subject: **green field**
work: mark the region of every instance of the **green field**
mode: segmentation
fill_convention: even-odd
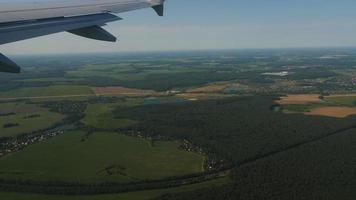
[[[325,97],[325,99],[327,102],[339,105],[350,106],[356,106],[356,96],[328,96],[330,97]]]
[[[36,87],[22,88],[6,92],[1,92],[0,94],[0,98],[19,98],[38,97],[57,96],[78,95],[84,95],[93,94],[92,90],[88,86],[66,85],[55,85],[57,86],[40,87]]]
[[[32,194],[10,193],[0,193],[0,199],[11,200],[149,200],[167,193],[175,193],[192,191],[198,189],[220,186],[230,183],[231,181],[229,177],[221,178],[201,183],[184,186],[168,189],[151,190],[134,192],[125,193],[117,194],[99,195],[81,196],[72,196],[50,195]]]
[[[283,109],[286,111],[293,112],[309,112],[313,109],[320,107],[321,107],[325,104],[321,103],[317,104],[313,103],[309,104],[297,104],[283,105]]]
[[[89,104],[85,112],[85,118],[81,121],[85,124],[89,126],[101,129],[109,130],[113,130],[121,128],[124,128],[133,125],[138,122],[133,120],[122,118],[115,118],[112,113],[112,112],[115,108],[120,106],[123,107],[139,105],[141,101],[137,99],[129,99],[125,102],[116,103],[104,104]]]
[[[0,105],[0,111],[11,114],[9,115],[0,116],[0,137],[9,137],[44,129],[49,128],[56,123],[61,121],[64,117],[63,115],[56,113],[50,112],[46,110],[33,105],[29,105],[21,103],[5,103]],[[15,126],[5,127],[10,124],[12,124]]]
[[[195,173],[202,172],[205,156],[190,152],[188,152],[178,149],[178,143],[174,142],[156,142],[153,144],[147,140],[130,137],[114,133],[96,133],[88,137],[82,132],[78,131],[65,134],[38,144],[33,145],[19,152],[0,158],[0,178],[13,179],[26,179],[46,181],[69,181],[92,182],[112,181],[123,182],[137,181],[149,179],[160,179],[168,177],[185,175]]]

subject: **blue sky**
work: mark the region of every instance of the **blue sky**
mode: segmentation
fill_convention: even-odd
[[[112,23],[105,28],[117,35],[120,41],[114,44],[89,40],[63,33],[11,44],[0,46],[0,52],[9,54],[60,53],[103,52],[136,51],[188,50],[197,49],[231,49],[264,48],[316,47],[327,47],[356,46],[356,0],[351,0],[167,0],[166,11],[166,16],[162,18],[156,16],[151,9],[141,10],[119,15],[125,20]]]

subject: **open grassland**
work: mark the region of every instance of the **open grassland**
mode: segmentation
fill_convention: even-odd
[[[55,86],[42,87],[24,88],[18,89],[6,92],[1,92],[0,95],[0,100],[2,99],[17,98],[22,98],[41,97],[58,97],[67,96],[86,95],[93,94],[92,89],[91,91],[90,87],[85,86],[69,85],[57,85]]]
[[[325,96],[325,101],[338,105],[351,106],[356,106],[356,94],[347,94],[343,95],[335,95]]]
[[[52,195],[31,194],[19,193],[0,193],[0,199],[9,200],[150,200],[159,196],[163,195],[167,193],[173,194],[183,192],[187,192],[206,188],[223,186],[223,185],[231,183],[230,177],[225,177],[223,178],[219,178],[217,179],[195,184],[184,186],[168,189],[151,190],[134,192],[123,193],[117,194],[97,195],[83,196],[78,195],[74,196]]]
[[[224,91],[225,89],[231,85],[231,83],[227,82],[223,82],[219,83],[215,83],[209,84],[204,86],[191,89],[190,89],[185,92],[192,93],[219,93]]]
[[[45,109],[40,108],[34,105],[29,105],[22,103],[7,103],[3,104],[0,104],[0,137],[10,137],[18,135],[48,128],[61,121],[65,116],[57,113],[50,112]]]
[[[115,117],[112,113],[112,112],[115,108],[120,106],[125,107],[139,105],[142,101],[138,99],[127,99],[126,102],[117,103],[103,104],[89,104],[85,112],[85,118],[81,121],[85,124],[92,127],[108,130],[113,130],[130,126],[136,123],[136,122],[137,121],[128,119],[122,118],[115,118]]]
[[[138,181],[150,179],[160,179],[174,176],[178,176],[202,172],[205,156],[191,152],[187,152],[178,148],[179,144],[175,142],[157,142],[153,143],[144,139],[135,138],[122,135],[115,133],[96,133],[89,136],[82,132],[77,131],[65,134],[38,144],[33,145],[19,152],[5,156],[0,159],[0,178],[44,181],[97,182],[111,181],[120,182],[125,182]]]
[[[305,112],[305,114],[310,115],[324,116],[340,118],[344,118],[352,115],[356,115],[356,108],[348,107],[322,107],[318,108],[315,108],[310,110],[310,112]]]
[[[233,97],[234,95],[225,94],[215,93],[183,93],[175,95],[180,98],[193,101],[200,100],[216,99],[220,99],[224,98]]]
[[[295,104],[301,104],[316,103],[320,103],[324,102],[319,98],[321,96],[317,94],[299,94],[297,95],[289,95],[279,98],[281,99],[276,101],[276,102],[282,105]]]

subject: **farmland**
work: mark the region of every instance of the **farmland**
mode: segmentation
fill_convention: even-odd
[[[299,94],[295,95],[290,95],[283,97],[281,97],[281,99],[277,101],[276,102],[283,105],[287,105],[290,104],[294,105],[303,104],[316,103],[320,103],[323,101],[318,97],[321,95],[315,94]]]
[[[54,97],[71,96],[84,95],[88,95],[93,94],[89,87],[84,86],[64,85],[60,85],[56,86],[41,87],[31,88],[33,87],[19,89],[8,92],[4,92],[0,93],[0,100],[14,99],[18,98],[19,99],[24,98],[24,99],[28,98],[43,97],[41,98],[50,97]]]
[[[306,114],[311,115],[330,116],[331,117],[344,118],[352,115],[356,115],[356,108],[344,107],[320,107],[322,108],[317,108],[310,110],[311,111],[306,113]]]
[[[348,94],[344,95],[333,95],[325,97],[325,99],[328,103],[329,102],[340,105],[349,106],[355,106],[356,104],[356,95],[354,94]]]
[[[354,199],[355,169],[353,157],[356,153],[353,143],[355,139],[356,91],[354,74],[356,74],[356,51],[351,49],[341,50],[262,50],[128,54],[78,55],[58,57],[24,58],[24,74],[0,76],[0,198],[9,199],[155,199],[161,200],[212,199],[292,199]],[[329,56],[345,54],[342,58]]]

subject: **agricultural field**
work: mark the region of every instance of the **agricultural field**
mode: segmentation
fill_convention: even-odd
[[[31,132],[46,129],[51,127],[62,120],[65,116],[61,114],[50,112],[47,110],[39,107],[35,105],[31,105],[23,103],[4,103],[0,105],[0,137],[13,137],[20,134],[31,133]]]
[[[85,116],[82,120],[82,122],[88,126],[101,129],[108,130],[114,130],[122,128],[128,127],[137,123],[137,121],[129,119],[123,118],[115,118],[112,112],[118,107],[128,107],[138,105],[142,102],[138,99],[128,99],[127,101],[118,103],[104,104],[99,103],[95,104],[89,104],[85,112]]]
[[[196,88],[190,89],[185,92],[189,93],[221,93],[227,88],[230,86],[230,83],[226,83],[222,82],[224,83],[217,83],[211,84]]]
[[[97,95],[133,95],[137,96],[154,95],[158,95],[159,93],[154,92],[156,91],[149,90],[145,90],[135,89],[122,87],[116,86],[118,87],[96,87],[92,88],[93,92]]]
[[[304,113],[308,115],[326,116],[340,118],[344,118],[352,115],[356,115],[356,108],[348,107],[319,107],[321,108],[316,108],[312,109],[308,112]]]
[[[300,94],[296,95],[289,95],[282,97],[275,102],[283,106],[284,113],[303,113],[307,115],[323,116],[339,118],[344,118],[356,114],[356,108],[354,108],[354,102],[356,102],[356,98],[353,94],[337,95],[331,95],[325,96],[313,94]]]
[[[325,97],[325,101],[335,104],[339,105],[348,106],[356,106],[356,94],[347,94],[343,95],[333,95],[327,96]]]
[[[282,96],[279,100],[275,101],[279,104],[284,105],[296,105],[301,104],[301,105],[305,104],[314,103],[322,103],[322,99],[320,99],[320,95],[318,94],[298,94],[296,95],[292,95]]]
[[[38,98],[55,97],[76,96],[85,95],[92,95],[93,93],[90,88],[86,86],[64,85],[55,85],[57,86],[39,87],[31,88],[33,87],[18,89],[6,92],[1,92],[0,95],[0,100],[19,99],[23,98],[24,99],[34,99]]]
[[[178,148],[179,143],[173,142],[155,142],[126,136],[115,133],[95,133],[88,135],[80,131],[66,133],[66,134],[29,147],[19,152],[0,158],[0,178],[13,179],[51,181],[86,182],[103,182],[107,181],[124,182],[139,181],[151,179],[160,179],[168,177],[180,176],[195,173],[203,172],[203,165],[205,158],[203,155],[185,151]]]

